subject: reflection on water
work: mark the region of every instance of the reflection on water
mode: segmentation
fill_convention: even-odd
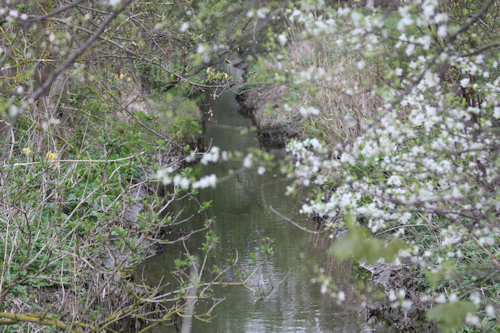
[[[212,252],[207,267],[211,267],[214,263],[224,263],[228,259],[235,259],[237,250],[239,258],[239,266],[242,272],[252,271],[257,266],[249,261],[250,253],[255,252],[258,260],[265,257],[260,251],[260,236],[275,239],[274,249],[275,253],[266,264],[259,268],[247,284],[254,289],[264,288],[268,295],[273,287],[278,288],[264,303],[250,290],[240,287],[226,287],[214,286],[214,295],[219,298],[227,298],[213,310],[210,323],[193,320],[192,332],[363,332],[386,331],[366,324],[365,313],[357,309],[353,291],[355,287],[351,284],[352,264],[348,261],[340,263],[327,256],[326,251],[332,242],[323,235],[314,235],[301,231],[269,210],[269,205],[288,217],[305,225],[305,217],[298,214],[301,203],[299,199],[283,195],[287,183],[270,171],[260,177],[255,170],[250,170],[219,184],[216,189],[207,189],[200,192],[197,199],[201,202],[213,200],[212,206],[208,211],[208,216],[215,216],[216,221],[212,228],[221,241]],[[247,120],[237,113],[239,108],[232,93],[226,92],[215,101],[210,102],[214,112],[214,122],[207,122],[205,141],[224,150],[245,152],[250,147],[258,148],[258,142],[253,133],[241,134],[240,130],[248,127]],[[184,251],[181,243],[177,248],[172,247],[147,262],[143,271],[149,283],[155,284],[166,274],[165,281],[170,281],[173,262]],[[324,269],[346,293],[347,300],[343,306],[338,306],[335,300],[319,292],[320,286],[310,282],[315,276],[313,269],[314,265]],[[215,174],[225,177],[230,169],[241,168],[241,162],[211,164],[203,169],[204,174]],[[197,248],[204,236],[198,233],[185,242],[191,254],[201,257],[202,253]],[[173,209],[184,209],[182,216],[187,217],[197,212],[197,205],[192,201],[187,201]],[[211,308],[215,300],[199,302],[194,311],[199,314]],[[196,215],[185,228],[197,229],[203,224],[203,220],[196,220]],[[233,77],[241,77],[241,71],[233,67],[230,72]],[[155,332],[166,332],[168,327],[159,327]],[[289,277],[278,285],[289,272]],[[232,278],[228,275],[225,280]]]

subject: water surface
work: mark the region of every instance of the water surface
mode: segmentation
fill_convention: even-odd
[[[265,290],[266,295],[273,293],[264,303],[251,291],[241,287],[214,287],[214,297],[226,299],[213,310],[210,323],[193,319],[192,332],[385,332],[382,326],[375,327],[366,323],[366,314],[357,307],[354,290],[357,284],[353,279],[353,268],[351,262],[340,263],[327,256],[326,252],[332,241],[324,235],[316,235],[303,232],[271,211],[269,206],[311,230],[315,230],[315,225],[297,212],[302,204],[299,197],[288,197],[284,195],[287,182],[274,172],[267,172],[260,177],[255,170],[249,170],[217,185],[216,189],[201,190],[197,197],[200,202],[212,200],[212,206],[207,210],[208,216],[214,216],[216,221],[212,228],[221,241],[212,252],[207,267],[211,267],[214,263],[224,263],[228,259],[235,259],[238,252],[240,271],[245,272],[254,270],[256,266],[249,259],[251,253],[256,253],[259,261],[266,257],[260,252],[261,236],[274,239],[274,254],[247,282],[251,288]],[[222,150],[246,152],[248,148],[260,148],[254,132],[240,133],[249,126],[248,120],[238,114],[239,106],[231,92],[227,92],[218,98],[209,102],[214,112],[214,120],[206,123],[205,143],[217,146]],[[172,280],[169,272],[173,267],[173,262],[184,250],[180,243],[147,262],[144,270],[149,282],[153,284],[164,276],[167,282]],[[314,266],[324,269],[347,294],[346,302],[340,307],[332,297],[320,294],[320,285],[310,283],[317,276],[313,271]],[[203,168],[203,173],[209,175],[215,172],[219,177],[227,175],[230,169],[235,170],[241,168],[241,161],[212,164]],[[193,236],[185,243],[191,254],[202,258],[203,253],[198,248],[204,236],[200,233]],[[191,200],[175,206],[174,210],[184,209],[180,219],[196,214],[199,206]],[[202,226],[204,221],[200,215],[196,215],[185,227],[187,232]],[[198,303],[195,309],[196,314],[203,313],[214,304],[214,300],[206,300]],[[231,67],[232,77],[241,78],[241,70]],[[168,332],[168,327],[158,327],[156,332]],[[229,275],[224,280],[239,281],[236,277]],[[288,274],[288,278],[278,285]]]

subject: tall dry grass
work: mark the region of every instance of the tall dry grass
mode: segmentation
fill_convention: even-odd
[[[304,40],[298,39],[292,40],[287,53],[282,60],[268,59],[263,61],[258,69],[269,77],[276,77],[277,73],[282,79],[263,88],[251,92],[250,97],[254,102],[256,109],[255,114],[260,128],[285,127],[287,131],[296,134],[301,137],[312,135],[322,139],[329,143],[337,143],[351,138],[358,134],[368,120],[376,115],[381,104],[380,98],[372,96],[370,88],[381,83],[381,74],[387,65],[379,62],[369,62],[356,53],[334,44],[335,36],[325,36],[320,38]],[[307,119],[301,117],[299,112],[300,108],[310,106],[320,109],[320,115],[316,117]],[[361,70],[357,65],[360,60],[365,60],[365,67]],[[301,79],[309,75],[313,78],[305,82]]]

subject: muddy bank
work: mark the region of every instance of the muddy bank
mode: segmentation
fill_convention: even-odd
[[[372,273],[373,281],[384,286],[387,299],[383,302],[375,304],[369,304],[367,307],[369,318],[376,317],[386,321],[391,326],[403,332],[438,332],[436,324],[431,322],[426,321],[425,312],[429,310],[432,305],[428,302],[423,302],[420,296],[420,292],[422,287],[418,285],[417,280],[419,272],[418,266],[408,260],[404,260],[400,265],[393,265],[378,263],[367,264],[360,262],[360,266],[365,268]],[[394,299],[394,295],[404,295],[404,301],[411,301],[411,307],[407,308],[400,306],[398,301]]]
[[[294,127],[272,122],[268,122],[263,115],[263,107],[258,103],[262,103],[265,99],[258,96],[260,95],[259,90],[253,89],[248,91],[244,91],[235,97],[241,108],[239,111],[240,114],[250,119],[252,123],[256,128],[257,137],[260,143],[260,147],[268,152],[273,149],[281,149],[285,148],[286,144],[290,139],[300,137],[299,133]],[[276,103],[273,108],[278,109],[280,106]]]
[[[123,189],[119,196],[113,197],[121,210],[109,208],[106,204],[108,215],[113,217],[99,225],[103,231],[98,233],[99,238],[94,237],[92,231],[84,232],[76,226],[71,235],[80,239],[79,244],[85,244],[76,256],[67,255],[58,248],[54,248],[54,256],[63,258],[60,270],[53,274],[45,276],[39,281],[33,279],[21,284],[7,296],[2,312],[23,315],[33,315],[34,322],[39,314],[56,314],[61,322],[72,322],[76,318],[85,324],[93,325],[92,319],[86,313],[96,311],[105,318],[129,307],[137,306],[149,311],[155,311],[154,306],[139,296],[149,294],[150,290],[142,286],[139,279],[131,274],[131,267],[139,257],[149,257],[162,250],[155,240],[162,239],[169,234],[168,227],[160,222],[149,227],[141,227],[142,220],[157,209],[145,207],[145,201],[152,206],[155,202],[146,198],[158,193],[164,186],[157,181],[151,166],[157,163],[162,167],[181,162],[188,154],[182,149],[173,146],[170,150],[159,150],[149,153],[138,153],[147,163],[137,163],[137,173],[127,175],[110,186]],[[140,319],[127,317],[127,312],[123,310],[123,320],[119,318],[107,327],[121,331],[125,328],[138,327]],[[133,243],[124,250],[125,246],[117,230],[129,233]],[[35,327],[43,330],[44,325],[36,323]],[[93,202],[87,198],[82,203]]]

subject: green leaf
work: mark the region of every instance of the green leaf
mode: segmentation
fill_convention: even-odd
[[[454,329],[461,327],[468,312],[469,313],[476,313],[476,306],[472,302],[468,301],[458,301],[454,303],[450,303],[442,304],[436,306],[432,309],[426,313],[427,319],[430,321],[437,321],[440,329],[446,332],[450,332]]]
[[[330,248],[329,253],[341,260],[345,260],[351,256],[356,260],[364,259],[368,264],[382,258],[389,262],[393,261],[399,251],[406,248],[406,244],[400,239],[394,238],[387,243],[375,238],[370,239],[362,235],[367,233],[367,230],[363,228],[351,229],[348,234],[343,237],[339,240]]]

